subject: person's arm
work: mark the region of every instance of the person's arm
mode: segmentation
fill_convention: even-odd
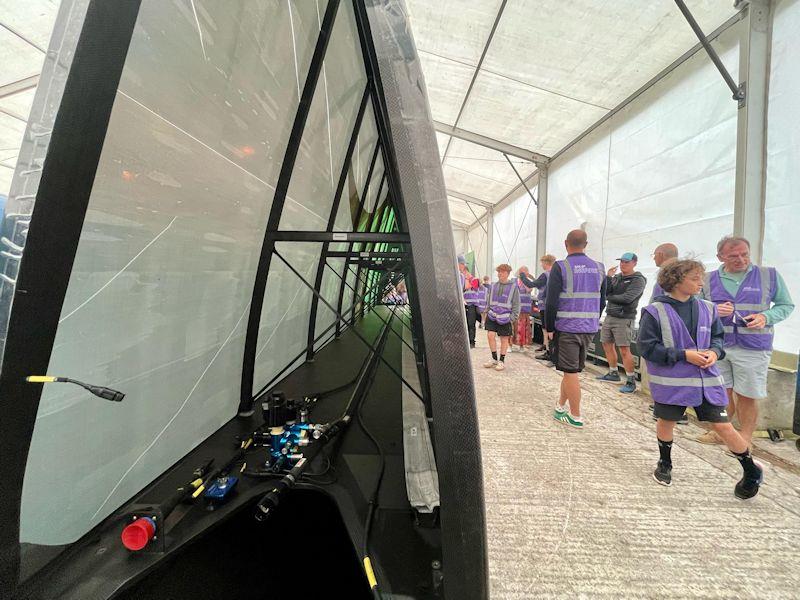
[[[606,280],[604,279],[601,284],[600,295],[600,304],[599,313],[601,316],[606,306],[606,302],[607,300],[606,295],[607,293]]]
[[[643,293],[646,283],[646,279],[637,277],[628,284],[626,291],[620,294],[616,294],[609,290],[611,292],[606,298],[606,302],[623,305],[627,305],[631,304],[640,298]]]
[[[767,326],[772,326],[786,319],[793,311],[795,307],[784,280],[776,271],[776,291],[772,307],[762,313],[766,318],[766,322]]]
[[[520,272],[519,274],[519,278],[522,283],[527,287],[532,289],[535,285],[535,280],[534,280],[530,278],[524,273]]]
[[[717,360],[721,359],[725,357],[724,344],[724,328],[715,308],[711,328],[711,338],[709,350],[715,352],[717,356]]]
[[[542,273],[528,287],[534,287],[539,290],[545,289],[548,279],[546,274]]]
[[[546,298],[546,322],[545,327],[547,331],[555,331],[555,324],[560,295],[562,290],[562,276],[560,267],[556,263],[551,271],[548,280]]]
[[[657,364],[670,366],[680,361],[685,360],[685,352],[674,348],[666,348],[663,343],[659,323],[649,312],[643,310],[639,325],[638,344],[637,346],[641,357],[649,361]]]
[[[517,285],[512,282],[513,287],[512,296],[511,294],[512,307],[511,311],[512,311],[511,317],[512,321],[516,321],[519,317],[521,310],[521,302],[519,289]]]

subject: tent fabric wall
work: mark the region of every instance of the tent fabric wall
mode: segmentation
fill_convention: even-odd
[[[488,237],[487,232],[483,230],[486,227],[487,219],[483,219],[479,224],[469,230],[467,238],[469,249],[475,253],[476,276],[482,277],[486,275],[493,277],[493,273],[487,271],[486,266],[487,262],[488,242]]]
[[[536,206],[526,191],[521,196],[505,208],[497,212],[494,217],[495,234],[493,240],[493,264],[507,263],[511,265],[515,273],[520,266],[527,266],[532,272],[536,272],[536,227],[537,211]],[[533,187],[532,192],[535,198],[538,190]]]
[[[700,51],[552,163],[549,178],[549,203],[547,230],[547,251],[559,257],[564,255],[562,240],[570,229],[585,228],[589,238],[588,254],[610,267],[623,251],[632,251],[639,255],[639,269],[649,278],[644,297],[649,297],[656,271],[650,255],[657,245],[664,242],[676,242],[682,255],[691,255],[711,266],[717,266],[715,246],[719,238],[732,232],[736,152],[737,108],[719,74],[704,52]],[[727,68],[735,74],[738,68],[738,41],[741,24],[737,24],[726,31],[714,44]]]
[[[800,34],[800,0],[783,0],[776,5],[774,18],[768,104],[767,147],[767,171],[763,257],[763,264],[778,267],[796,303],[800,294],[800,262],[793,244],[786,238],[800,230],[800,114],[797,99],[800,95]],[[800,311],[796,311],[787,321],[776,327],[775,349],[797,354],[800,345]]]

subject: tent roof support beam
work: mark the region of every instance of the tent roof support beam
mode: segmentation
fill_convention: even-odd
[[[469,131],[437,121],[433,121],[434,127],[437,132],[451,136],[489,149],[534,163],[545,163],[549,161],[549,157],[544,155],[473,132]]]

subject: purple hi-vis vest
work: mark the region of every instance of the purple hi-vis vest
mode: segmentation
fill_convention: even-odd
[[[481,289],[477,290],[469,289],[463,292],[464,301],[467,306],[473,305],[479,307],[485,297],[485,292]]]
[[[687,406],[700,406],[704,397],[711,404],[722,406],[729,404],[723,379],[716,365],[707,369],[703,369],[684,360],[670,366],[657,364],[646,360],[651,395],[655,401],[664,404]],[[698,300],[698,320],[695,343],[686,326],[672,307],[667,303],[656,302],[643,309],[656,319],[660,326],[663,345],[667,348],[675,348],[681,350],[690,350],[709,349],[711,340],[711,327],[716,315],[716,309],[712,303],[704,300]]]
[[[734,305],[734,311],[743,317],[748,315],[760,313],[769,309],[776,293],[777,277],[775,268],[754,266],[747,274],[740,285],[735,298],[724,288],[719,271],[714,271],[707,276],[705,287],[707,296],[716,304],[730,302]],[[724,346],[738,346],[745,349],[772,351],[774,334],[774,328],[770,326],[763,328],[748,328],[742,324],[739,318],[733,314],[722,319],[725,332]]]
[[[518,278],[517,283],[520,294],[520,310],[521,314],[530,314],[532,311],[532,297],[531,292]]]
[[[565,260],[556,262],[561,271],[562,279],[562,289],[559,299],[555,325],[557,331],[575,333],[596,333],[599,329],[600,293],[605,274],[603,265],[584,255],[570,255]]]
[[[657,297],[665,294],[665,292],[661,286],[656,282],[654,285],[651,296],[651,304],[653,300],[653,299]]]
[[[487,298],[488,294],[491,289],[491,285],[487,286],[482,284],[479,288],[475,293],[480,295],[478,297],[478,302],[477,306],[480,313],[485,313],[487,308]]]
[[[488,317],[489,318],[499,324],[507,324],[511,322],[512,306],[512,298],[515,287],[513,282],[509,281],[506,285],[499,282],[493,283],[489,292]]]

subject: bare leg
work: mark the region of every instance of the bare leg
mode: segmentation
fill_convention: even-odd
[[[500,355],[505,355],[507,352],[511,338],[510,338],[506,336],[501,336],[500,339],[500,347],[501,345]]]
[[[728,408],[727,407],[728,417],[731,423],[736,412],[736,404],[733,389],[726,389],[729,401]]]
[[[619,348],[623,363],[623,365],[627,375],[630,377],[634,374],[634,359],[629,346],[620,346]]]
[[[745,442],[750,445],[752,441],[752,436],[755,429],[758,412],[757,404],[755,399],[737,394],[736,402],[738,406],[738,412],[740,427],[740,433]]]
[[[613,342],[610,343],[604,342],[602,344],[607,361],[609,365],[609,370],[613,371],[617,370],[617,355],[615,346]]]
[[[489,346],[491,352],[496,352],[496,332],[492,331],[487,331],[487,335]]]
[[[578,373],[564,373],[561,385],[561,397],[569,400],[570,412],[573,416],[578,417],[581,415],[580,409],[581,397],[581,393],[580,382]]]
[[[739,433],[734,428],[731,423],[712,423],[711,425],[713,429],[725,443],[732,452],[740,454],[748,450],[748,444]]]
[[[673,441],[675,422],[659,418],[656,424],[657,439],[665,442],[669,442]]]

